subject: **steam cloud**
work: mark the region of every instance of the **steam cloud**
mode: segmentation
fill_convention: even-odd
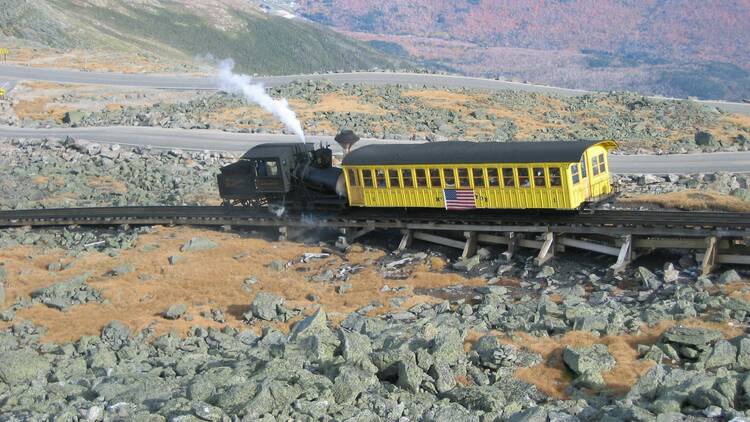
[[[276,100],[266,93],[262,83],[254,83],[249,75],[241,74],[237,74],[233,73],[234,63],[233,59],[227,59],[220,62],[218,66],[217,81],[219,90],[229,93],[242,96],[248,101],[256,104],[275,116],[290,130],[295,133],[302,142],[305,143],[305,136],[300,122],[297,118],[295,112],[291,110],[286,99],[282,99]]]

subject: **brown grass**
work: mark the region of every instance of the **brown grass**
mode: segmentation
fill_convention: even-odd
[[[51,97],[43,96],[20,100],[14,107],[14,111],[20,119],[44,120],[51,119],[61,123],[66,112],[76,109],[70,106],[56,105],[53,103]]]
[[[350,264],[367,264],[366,268],[349,278],[353,288],[344,294],[336,293],[334,284],[309,283],[308,277],[328,269],[335,269],[344,264],[343,259],[335,256],[302,264],[297,262],[301,254],[320,249],[291,242],[270,242],[255,238],[245,238],[237,234],[183,227],[175,228],[159,227],[152,233],[139,236],[135,249],[124,250],[116,258],[97,252],[88,253],[76,260],[72,268],[55,273],[46,272],[47,264],[60,260],[65,263],[72,260],[60,250],[44,251],[28,247],[19,247],[2,250],[2,258],[8,272],[7,303],[13,303],[17,297],[28,296],[32,291],[89,271],[93,274],[88,283],[101,291],[110,304],[93,303],[75,306],[64,313],[39,305],[18,312],[15,321],[27,319],[50,329],[43,340],[50,342],[71,342],[85,335],[97,335],[103,326],[113,320],[121,320],[136,331],[152,325],[158,334],[174,330],[184,335],[194,325],[219,327],[219,323],[200,317],[200,311],[219,307],[225,314],[228,326],[246,328],[242,318],[257,291],[268,291],[284,296],[289,307],[299,307],[307,314],[321,304],[335,323],[347,314],[376,300],[385,305],[375,313],[393,312],[388,299],[399,296],[408,298],[402,309],[424,301],[434,301],[433,297],[413,297],[413,289],[441,287],[459,284],[470,285],[484,285],[483,279],[466,279],[456,274],[433,273],[426,265],[417,266],[409,280],[384,280],[375,267],[370,264],[384,254],[378,251],[365,251],[356,247],[346,258]],[[212,250],[189,253],[179,253],[179,247],[193,236],[207,237],[217,242],[219,247]],[[168,321],[160,316],[171,304],[186,303],[191,320]],[[135,266],[135,272],[112,278],[105,274],[120,263],[129,263]],[[265,266],[276,259],[298,263],[278,273]],[[249,294],[242,289],[243,280],[253,275],[260,280]],[[184,255],[187,259],[171,267],[166,260],[171,255]],[[394,287],[408,286],[405,292],[380,292],[384,284]],[[144,245],[159,245],[156,250],[149,252],[140,251]],[[310,293],[320,298],[316,304],[305,299]],[[289,324],[274,324],[282,330],[288,329]],[[149,275],[147,280],[138,279],[138,275]],[[244,253],[248,255],[240,259],[231,258]],[[6,328],[11,323],[0,323],[0,328]]]
[[[648,360],[640,360],[637,351],[637,345],[642,344],[649,345],[655,343],[664,331],[677,324],[675,321],[664,321],[652,327],[643,327],[641,333],[601,337],[589,332],[575,331],[569,332],[561,337],[537,337],[524,333],[514,333],[510,338],[500,338],[501,342],[524,348],[541,355],[544,361],[540,364],[529,368],[519,368],[515,373],[516,377],[534,385],[549,396],[560,399],[567,398],[565,391],[573,380],[573,374],[566,367],[561,356],[566,346],[590,346],[597,343],[605,344],[616,361],[616,365],[612,371],[602,374],[607,386],[605,392],[614,395],[621,395],[627,392],[647,370],[654,366],[655,362]],[[730,325],[697,320],[687,320],[678,322],[682,326],[711,328],[721,331],[728,339],[745,333],[742,328]]]
[[[486,96],[470,95],[444,90],[428,89],[422,90],[405,90],[401,96],[418,98],[424,104],[434,107],[451,109],[456,110],[466,110],[467,103],[486,100]]]
[[[656,195],[657,194],[645,194],[622,198],[617,201],[623,204],[638,205],[654,205],[669,209],[692,210],[705,210],[735,212],[750,212],[750,203],[741,200],[741,199],[714,191],[689,189],[685,190]]]
[[[110,192],[119,193],[127,193],[127,187],[122,181],[116,180],[109,176],[97,176],[97,177],[90,179],[87,185],[92,188],[98,191]]]

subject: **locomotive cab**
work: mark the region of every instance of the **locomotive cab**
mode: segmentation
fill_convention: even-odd
[[[218,185],[221,196],[226,206],[239,205],[284,209],[305,206],[309,207],[322,203],[327,205],[342,206],[347,202],[343,198],[346,192],[341,169],[332,166],[332,151],[327,147],[316,148],[311,144],[299,144],[281,143],[257,145],[249,150],[236,162],[223,167],[218,177]]]

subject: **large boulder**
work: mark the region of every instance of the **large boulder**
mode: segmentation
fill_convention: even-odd
[[[607,346],[603,344],[595,344],[590,347],[574,347],[568,346],[564,349],[563,358],[566,365],[574,372],[578,375],[583,375],[607,372],[613,369],[616,362],[613,356],[609,352]]]
[[[708,132],[704,131],[699,131],[695,133],[694,138],[695,143],[700,146],[718,146],[719,144],[714,135]]]
[[[214,249],[219,246],[214,242],[209,239],[200,237],[193,237],[180,248],[180,252],[189,252],[202,251],[207,250]]]
[[[31,350],[25,349],[21,350],[0,352],[0,380],[11,386],[27,382],[46,375],[50,368],[49,362],[37,353]]]
[[[259,292],[251,303],[251,312],[254,317],[262,320],[269,321],[279,320],[280,316],[280,308],[284,304],[284,299],[277,295],[265,292]]]
[[[673,327],[662,334],[662,341],[672,343],[679,345],[696,346],[703,346],[717,341],[723,338],[722,332],[715,330],[704,328],[680,327]]]

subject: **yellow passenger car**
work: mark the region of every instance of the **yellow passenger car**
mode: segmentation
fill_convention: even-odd
[[[395,145],[371,145],[356,149],[345,156],[342,163],[350,206],[366,207],[424,207],[457,210],[480,208],[507,209],[574,209],[608,195],[612,192],[609,173],[608,152],[617,146],[613,140],[597,141],[507,142],[448,142]]]

